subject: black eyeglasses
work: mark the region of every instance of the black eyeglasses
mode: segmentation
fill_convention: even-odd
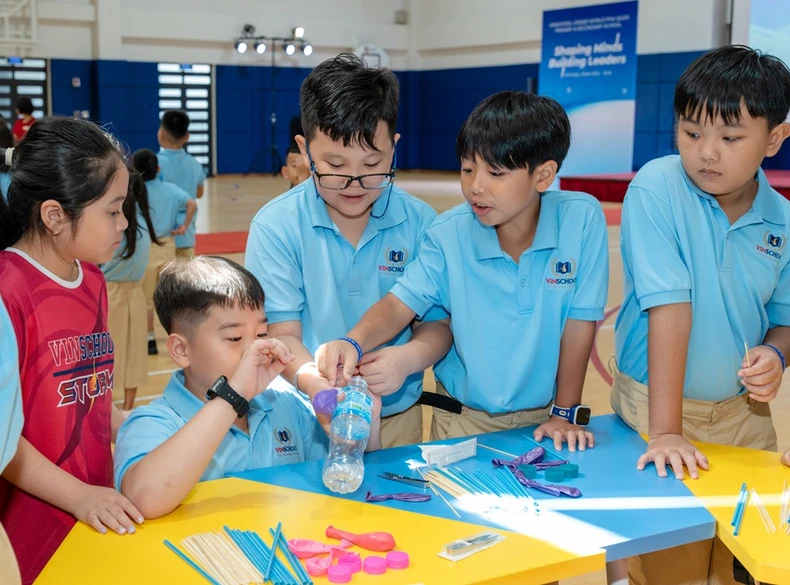
[[[316,169],[308,147],[307,152],[310,163],[310,169],[321,187],[332,190],[344,190],[351,186],[354,181],[357,181],[362,189],[371,190],[376,190],[385,188],[393,182],[396,169],[396,151],[393,155],[393,162],[389,173],[378,173],[355,176],[340,174],[335,174],[319,173]]]

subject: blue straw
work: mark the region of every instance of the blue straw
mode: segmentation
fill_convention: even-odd
[[[731,522],[731,526],[735,526],[738,513],[741,507],[746,495],[747,488],[747,484],[744,482],[742,485],[740,493],[734,510],[733,517]]]
[[[745,510],[748,505],[749,494],[747,490],[744,501],[742,502],[740,510],[738,512],[735,522],[734,536],[738,536],[740,529],[743,517]]]
[[[225,531],[236,545],[241,549],[244,554],[257,570],[262,574],[265,569],[264,563],[260,557],[259,553],[250,547],[239,531],[233,530],[226,526],[223,527]]]
[[[514,479],[511,471],[505,467],[498,468],[498,473],[497,477],[502,483],[508,485],[508,489],[510,494],[517,497],[521,496],[520,489],[513,480]]]
[[[250,532],[251,537],[257,546],[264,551],[267,559],[269,562],[273,558],[275,578],[274,581],[278,583],[298,584],[286,568],[280,559],[276,555],[276,549],[269,549],[268,545],[266,544],[256,532]]]
[[[490,489],[484,484],[480,482],[478,478],[476,478],[460,469],[461,468],[456,468],[458,474],[460,478],[475,488],[475,492],[486,494],[490,493]]]
[[[504,494],[510,494],[510,490],[507,486],[504,491],[495,481],[480,470],[475,470],[474,474],[476,479],[488,487],[488,491],[500,497]]]
[[[457,483],[472,493],[475,494],[480,490],[471,483],[460,474],[441,467],[437,467],[437,471],[443,474],[448,478]]]
[[[301,563],[290,549],[287,539],[281,531],[281,538],[279,544],[280,548],[283,552],[292,568],[303,585],[313,585],[313,582]],[[272,532],[270,528],[270,533]]]
[[[269,560],[267,568],[263,578],[268,579],[271,573],[274,559],[276,555],[276,549],[278,540],[280,535],[281,528],[281,524],[279,521],[274,535],[274,539],[272,547],[272,554]]]
[[[193,561],[185,554],[168,540],[163,540],[164,544],[208,581],[214,585],[221,585],[208,574],[197,564]]]

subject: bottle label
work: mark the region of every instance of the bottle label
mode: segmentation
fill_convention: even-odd
[[[345,399],[337,405],[333,417],[336,418],[341,415],[348,414],[358,416],[370,424],[372,420],[372,398],[364,393],[346,387],[342,390],[345,394]]]

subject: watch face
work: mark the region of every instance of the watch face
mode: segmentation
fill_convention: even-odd
[[[584,426],[588,425],[591,419],[591,409],[588,407],[579,407],[576,411],[576,424],[580,426]]]

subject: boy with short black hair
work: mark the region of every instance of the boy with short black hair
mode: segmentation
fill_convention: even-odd
[[[666,477],[668,464],[678,479],[684,478],[684,464],[691,478],[698,478],[698,468],[708,469],[708,459],[689,441],[695,441],[769,450],[778,449],[769,404],[779,389],[790,345],[790,258],[785,249],[790,230],[790,203],[771,188],[760,166],[764,158],[775,155],[790,132],[785,120],[790,110],[790,71],[779,59],[742,46],[728,46],[705,53],[687,68],[676,86],[674,106],[678,121],[677,138],[679,154],[655,160],[642,167],[630,185],[623,205],[621,240],[625,295],[615,328],[616,366],[611,399],[614,411],[628,424],[650,438],[647,450],[637,463],[640,470],[652,461],[661,477]],[[731,554],[717,538],[630,559],[631,583],[733,583]]]
[[[328,441],[309,404],[291,390],[266,388],[294,357],[283,342],[268,337],[263,290],[255,277],[239,265],[221,257],[202,256],[190,260],[178,259],[165,266],[155,293],[156,312],[168,334],[168,351],[180,369],[174,372],[161,398],[134,410],[120,429],[115,452],[115,476],[117,488],[138,506],[147,519],[171,512],[198,482],[220,478],[229,473],[299,462],[325,456]],[[380,449],[378,417],[379,404],[374,400],[374,413],[368,450]]]
[[[252,220],[244,263],[267,287],[266,309],[272,334],[286,342],[296,357],[282,375],[298,389],[311,397],[331,385],[316,369],[312,354],[322,342],[342,335],[372,305],[388,292],[404,269],[417,255],[425,231],[436,214],[429,206],[394,185],[399,87],[397,77],[387,68],[371,68],[355,55],[345,54],[321,63],[305,80],[300,91],[303,135],[296,138],[303,160],[313,177],[265,205]],[[404,323],[389,342],[368,355],[358,369],[373,393],[383,397],[382,439],[385,446],[416,443],[423,440],[421,407],[417,402],[421,395],[424,370],[447,352],[453,339],[440,311],[419,322]]]

